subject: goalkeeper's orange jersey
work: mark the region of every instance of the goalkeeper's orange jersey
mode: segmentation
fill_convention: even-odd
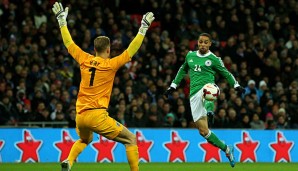
[[[85,110],[96,108],[108,108],[110,98],[114,79],[116,73],[119,68],[131,60],[131,58],[126,50],[120,55],[113,58],[103,59],[105,58],[97,57],[85,52],[79,47],[74,43],[73,43],[68,47],[68,51],[72,56],[80,65],[81,75],[81,79],[80,88],[76,104],[76,109],[78,114],[82,113]]]

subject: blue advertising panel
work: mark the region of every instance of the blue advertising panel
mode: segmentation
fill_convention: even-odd
[[[142,162],[229,162],[223,152],[219,149],[213,146],[200,136],[198,131],[194,129],[129,129],[136,134],[140,160]],[[74,142],[78,139],[75,129],[33,129],[0,129],[0,162],[58,162],[66,159]],[[235,146],[235,156],[237,162],[298,162],[298,130],[293,130],[212,130],[216,135],[227,144]],[[122,144],[109,140],[94,133],[94,139],[80,155],[77,160],[79,162],[127,162],[125,149]]]

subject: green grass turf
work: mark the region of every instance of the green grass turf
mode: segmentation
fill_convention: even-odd
[[[229,171],[227,170],[236,171],[298,171],[298,163],[237,163],[235,167],[231,168],[228,163],[140,163],[140,171]],[[0,171],[60,171],[60,167],[59,163],[0,163]],[[129,167],[127,163],[75,163],[71,171],[129,171]]]

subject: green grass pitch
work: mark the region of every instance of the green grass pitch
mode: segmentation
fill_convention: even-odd
[[[228,163],[140,163],[140,171],[230,171],[228,170],[235,171],[298,171],[298,163],[236,163],[236,166],[233,168],[230,167]],[[0,163],[0,171],[60,171],[60,163]],[[129,171],[129,167],[127,163],[75,163],[71,171]]]

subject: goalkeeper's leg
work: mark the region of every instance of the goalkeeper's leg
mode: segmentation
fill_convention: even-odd
[[[69,163],[70,167],[71,167],[78,156],[87,146],[93,139],[93,133],[90,131],[86,129],[80,129],[80,131],[77,127],[77,132],[80,138],[80,139],[77,140],[72,147],[68,157],[67,159]]]
[[[123,127],[123,129],[117,137],[112,140],[119,142],[120,142],[125,145],[128,162],[130,166],[130,170],[133,171],[139,171],[139,156],[138,147],[136,143],[136,136],[132,133],[125,127]]]
[[[93,134],[91,130],[84,125],[86,125],[85,120],[85,116],[89,116],[87,115],[77,115],[76,120],[76,122],[77,126],[76,131],[80,138],[75,142],[71,148],[70,152],[68,156],[67,160],[63,161],[61,165],[63,171],[65,170],[69,171],[72,166],[74,162],[82,151],[86,148],[89,143],[93,140]]]

